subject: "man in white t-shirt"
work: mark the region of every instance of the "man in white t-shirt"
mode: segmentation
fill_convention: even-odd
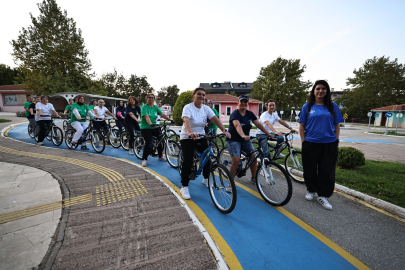
[[[106,114],[110,115],[111,116],[116,120],[117,120],[114,114],[113,114],[104,106],[105,104],[104,100],[100,99],[98,102],[98,106],[94,107],[94,112],[96,116],[99,119],[95,119],[93,123],[95,129],[100,131],[100,127],[104,127],[105,131],[107,129],[107,125],[104,119]]]
[[[267,111],[262,113],[259,120],[263,125],[271,134],[276,135],[277,142],[277,146],[284,141],[284,137],[282,133],[278,132],[274,127],[274,124],[277,122],[289,129],[297,133],[297,131],[289,126],[285,121],[280,119],[276,111],[276,105],[274,100],[271,99],[266,102]],[[267,140],[261,140],[261,146],[263,150],[265,155],[269,156],[270,154],[269,149],[267,144]],[[259,128],[256,133],[257,138],[267,137]],[[277,157],[284,158],[284,155],[280,153]]]

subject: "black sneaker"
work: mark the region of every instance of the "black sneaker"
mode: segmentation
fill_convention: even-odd
[[[81,146],[81,150],[89,150],[89,148],[85,145],[83,146]]]

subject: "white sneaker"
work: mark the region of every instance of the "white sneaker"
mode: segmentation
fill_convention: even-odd
[[[284,156],[281,152],[279,155],[278,153],[278,157],[281,158],[285,158],[285,154]]]
[[[159,157],[158,160],[161,161],[167,161],[167,159],[166,158],[162,156],[163,157]]]
[[[251,178],[250,181],[250,183],[254,184],[255,186],[257,181],[256,179],[257,178]],[[262,176],[264,177],[264,173]]]
[[[208,189],[208,179],[203,178],[205,179],[202,180],[202,184],[204,184]]]
[[[305,196],[305,199],[309,201],[312,201],[314,197],[314,194],[316,193],[308,192],[307,193]]]
[[[232,187],[230,183],[228,183],[228,185],[226,189],[226,192],[231,193],[232,191]]]
[[[37,142],[37,144],[35,145],[42,146],[45,144],[43,142]]]
[[[143,167],[147,167],[147,161],[146,160],[142,160],[142,165]]]
[[[180,191],[181,194],[184,200],[185,198],[186,200],[191,199],[191,197],[189,193],[188,187],[182,187]]]
[[[129,149],[128,154],[130,155],[134,155],[134,150],[133,149]]]
[[[318,197],[317,201],[326,209],[328,210],[332,210],[332,207],[330,203],[329,203],[327,198],[325,197]]]

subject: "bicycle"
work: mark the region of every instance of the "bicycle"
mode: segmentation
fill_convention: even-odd
[[[129,141],[130,137],[129,135],[129,131],[125,130],[124,126],[121,134],[120,135],[120,145],[124,150],[128,151],[129,149]],[[134,130],[134,142],[137,137],[141,137],[141,131],[139,130]]]
[[[179,162],[178,157],[181,147],[177,142],[170,139],[167,134],[167,127],[171,124],[165,124],[161,125],[152,125],[162,129],[163,131],[159,139],[153,135],[152,138],[151,145],[149,145],[150,149],[150,156],[155,157],[159,155],[157,150],[159,145],[162,145],[168,162],[170,166],[174,168],[178,168]],[[142,160],[144,147],[146,147],[144,138],[141,136],[137,136],[134,140],[134,153],[136,157]]]
[[[178,135],[174,130],[170,129],[163,129],[163,124],[161,127],[161,133],[162,135],[164,131],[165,132],[167,137],[172,140],[178,143],[179,143],[180,139],[179,133]],[[163,123],[164,124],[166,124],[166,122],[171,123],[171,121],[164,120]]]
[[[63,129],[65,133],[69,128],[73,128],[72,127],[70,123],[70,117],[69,119],[65,119],[63,122]]]
[[[229,214],[234,210],[236,203],[237,199],[236,186],[234,180],[231,175],[228,169],[224,165],[214,161],[211,166],[208,181],[208,187],[211,198],[215,206],[221,213],[225,214]],[[212,145],[208,145],[210,146],[202,153],[201,153],[194,149],[194,153],[191,173],[189,177],[190,180],[195,180],[202,172],[204,167],[214,154],[212,150]],[[182,150],[179,153],[179,164],[178,168],[181,176],[183,159],[182,154]],[[204,135],[200,135],[199,138],[204,138]],[[231,191],[232,192],[227,192],[227,187],[229,191],[229,186]]]
[[[264,155],[262,150],[260,147],[249,153],[245,153],[241,151],[240,163],[237,170],[236,176],[240,178],[246,175],[247,170],[257,158],[258,162],[258,166],[256,176],[256,185],[260,194],[265,201],[271,205],[276,206],[282,206],[286,204],[290,201],[292,194],[292,184],[288,174],[284,168],[279,164],[268,158]],[[227,148],[225,148],[220,151],[219,162],[230,167],[232,160]],[[259,142],[262,140],[268,140],[268,138],[258,138]],[[250,138],[255,139],[256,137],[251,136]],[[253,158],[250,157],[254,154]]]
[[[117,148],[119,148],[121,145],[121,134],[118,128],[113,127],[110,122],[114,119],[111,117],[105,118],[107,125],[106,127],[101,126],[100,131],[104,137],[108,134],[108,140],[112,147]]]
[[[50,141],[56,146],[60,146],[63,141],[63,134],[61,129],[55,124],[53,119],[58,117],[51,117],[51,123],[47,125],[46,133],[45,138]],[[38,141],[38,138],[40,129],[39,125],[37,125],[33,133],[35,141],[39,142]]]
[[[65,142],[66,146],[70,149],[75,149],[81,144],[84,142],[90,141],[93,148],[97,153],[101,153],[103,152],[105,148],[105,144],[104,137],[100,132],[93,127],[93,120],[90,120],[90,125],[84,130],[82,135],[80,139],[73,145],[72,141],[75,133],[77,131],[73,128],[68,129],[68,130],[65,135]],[[85,138],[90,137],[87,139]]]
[[[34,131],[30,122],[27,127],[28,135],[32,138],[34,139],[35,137]]]

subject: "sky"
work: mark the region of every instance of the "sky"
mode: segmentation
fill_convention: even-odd
[[[98,0],[100,1],[57,0],[58,5],[73,19],[81,30],[94,72],[99,76],[114,69],[128,77],[132,74],[139,76],[145,75],[156,92],[163,87],[176,84],[182,92],[196,88],[201,82],[208,83],[229,81],[236,82],[254,82],[258,76],[261,68],[267,66],[279,56],[286,59],[299,59],[306,68],[302,79],[313,81],[320,79],[327,79],[331,87],[337,90],[346,88],[347,77],[353,77],[353,70],[361,67],[367,59],[384,56],[405,64],[405,0],[393,1],[356,0],[322,1],[311,0],[303,1],[243,0],[184,1],[180,0],[146,1]],[[3,2],[0,6],[3,11],[0,17],[1,32],[0,41],[0,63],[15,67],[11,54],[12,48],[10,41],[17,38],[21,30],[32,24],[29,13],[39,16],[38,0],[15,0]]]

